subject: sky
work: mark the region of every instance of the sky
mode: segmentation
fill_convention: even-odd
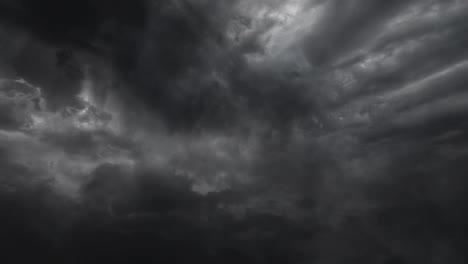
[[[468,91],[464,88],[468,80],[468,1],[461,0],[113,0],[0,0],[0,234],[2,263],[51,263],[72,264],[165,263],[326,264],[359,263],[392,264],[421,263],[465,263],[467,259],[468,197],[465,191],[468,180]]]

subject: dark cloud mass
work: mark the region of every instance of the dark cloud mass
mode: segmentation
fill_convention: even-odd
[[[69,264],[108,263],[383,263],[463,263],[467,262],[468,198],[466,191],[468,170],[468,94],[465,88],[468,78],[468,2],[461,0],[218,0],[95,0],[0,0],[0,219],[1,263],[27,263],[36,262]]]

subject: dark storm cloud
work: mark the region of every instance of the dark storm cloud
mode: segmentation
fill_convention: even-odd
[[[62,1],[50,0],[39,2],[26,0],[22,1],[15,1],[1,0],[2,12],[2,20],[7,23],[22,27],[36,35],[48,41],[64,44],[75,45],[93,49],[98,49],[92,40],[102,41],[108,38],[117,37],[116,33],[126,27],[143,27],[146,17],[145,13],[146,1],[135,1],[130,5],[126,4],[125,1],[84,1],[77,0],[64,2]],[[107,22],[115,25],[110,25],[110,29],[103,28]],[[117,32],[112,32],[112,29],[117,30]]]
[[[10,192],[2,191],[2,201],[0,208],[4,217],[2,221],[2,229],[8,228],[9,233],[2,236],[3,242],[12,250],[4,255],[5,259],[14,263],[36,259],[46,259],[55,263],[100,263],[104,262],[125,263],[136,261],[143,263],[150,263],[156,261],[168,261],[183,262],[196,260],[208,263],[230,262],[261,263],[280,263],[301,258],[306,253],[292,245],[306,240],[313,234],[312,230],[283,217],[267,214],[252,213],[240,220],[235,218],[230,214],[216,208],[216,201],[191,191],[189,181],[182,179],[174,179],[175,175],[170,175],[165,172],[149,172],[139,171],[132,177],[118,166],[107,164],[96,169],[82,191],[87,197],[83,204],[58,198],[47,185],[34,185],[25,190]],[[17,255],[15,248],[28,251],[28,255]],[[20,170],[13,175],[26,174]],[[7,169],[13,166],[9,163]]]
[[[109,67],[109,62],[118,72],[118,79],[129,84],[130,89],[123,92],[125,96],[132,95],[148,109],[157,113],[171,129],[226,128],[237,122],[244,114],[266,115],[259,118],[278,119],[271,122],[281,122],[297,115],[307,115],[313,107],[308,106],[307,98],[299,104],[289,102],[303,99],[303,88],[296,84],[292,88],[287,76],[270,77],[279,73],[274,70],[262,69],[252,73],[243,55],[263,51],[258,38],[277,22],[269,22],[257,29],[257,33],[235,45],[227,38],[230,25],[241,23],[235,2],[220,2],[216,4],[209,4],[197,1],[166,1],[158,2],[140,1],[127,8],[120,3],[77,1],[65,4],[60,1],[50,1],[38,4],[33,1],[25,1],[15,5],[7,1],[3,4],[10,12],[2,18],[16,27],[5,32],[6,61],[12,76],[19,76],[43,88],[49,99],[51,106],[67,104],[79,92],[86,65],[96,68]],[[6,36],[11,32],[22,38],[20,45]],[[285,86],[294,90],[287,93],[283,92]],[[26,33],[19,33],[22,29],[26,29]],[[297,105],[294,109],[287,105]],[[272,87],[267,89],[258,87]]]
[[[2,42],[3,46],[2,61],[8,68],[8,77],[19,76],[45,89],[44,92],[48,95],[51,106],[64,107],[80,91],[80,81],[84,78],[85,65],[90,63],[88,59],[84,59],[81,52],[104,58],[119,65],[127,64],[128,58],[133,58],[137,48],[146,19],[146,1],[135,1],[129,6],[123,1],[44,1],[40,3],[36,1],[5,1],[0,2],[2,12],[1,19],[3,23],[2,32]]]
[[[9,246],[7,263],[19,263],[32,259],[60,263],[198,262],[213,263],[463,263],[465,259],[466,199],[462,186],[466,185],[466,92],[466,16],[468,5],[462,1],[383,1],[363,0],[341,1],[180,1],[1,1],[0,6],[0,179],[0,204],[2,238]],[[31,254],[13,254],[15,248]]]
[[[136,95],[148,107],[159,112],[168,123],[174,122],[175,127],[191,127],[208,112],[219,112],[219,117],[213,117],[213,123],[230,116],[232,102],[225,95],[216,91],[219,87],[210,75],[211,68],[204,64],[210,62],[212,54],[223,40],[224,25],[231,15],[227,11],[230,4],[222,2],[215,5],[199,3],[194,4],[189,1],[136,1],[129,5],[124,1],[51,1],[39,2],[34,1],[2,2],[2,19],[5,24],[3,43],[6,48],[4,62],[9,68],[10,74],[22,77],[45,89],[51,103],[62,104],[79,92],[85,65],[90,64],[98,67],[102,67],[96,60],[106,61],[119,71],[119,79],[133,83],[130,93]],[[10,40],[10,34],[20,35]],[[218,14],[208,17],[207,13]],[[83,53],[92,54],[91,58]],[[197,87],[191,90],[189,86]],[[15,26],[10,29],[7,25]]]
[[[318,27],[306,41],[305,49],[307,58],[314,64],[326,64],[331,63],[341,56],[365,43],[377,33],[379,27],[402,8],[408,5],[412,1],[407,1],[393,0],[384,2],[363,0],[349,1],[326,1],[326,13],[320,20]]]

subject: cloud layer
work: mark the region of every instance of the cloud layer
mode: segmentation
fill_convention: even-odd
[[[354,0],[222,1],[190,0],[156,1],[64,1],[0,0],[0,231],[5,250],[5,263],[22,263],[38,260],[50,263],[295,263],[464,263],[467,224],[465,187],[468,95],[464,88],[468,69],[467,2],[460,0],[399,1]]]

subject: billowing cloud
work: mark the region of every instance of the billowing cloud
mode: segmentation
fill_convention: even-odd
[[[468,215],[464,214],[466,176],[467,94],[464,88],[468,69],[466,32],[468,4],[462,0],[399,1],[356,0],[220,1],[193,0],[139,1],[20,1],[0,0],[0,200],[2,244],[7,245],[5,263],[21,263],[33,260],[54,263],[152,263],[156,262],[255,263],[462,263],[466,260],[464,232]]]

